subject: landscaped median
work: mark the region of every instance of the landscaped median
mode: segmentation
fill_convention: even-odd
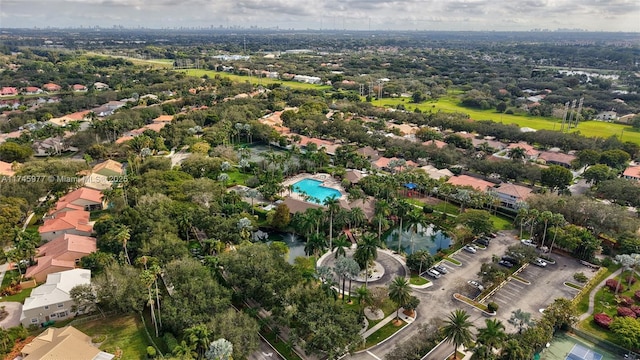
[[[429,280],[419,275],[415,274],[411,274],[410,283],[410,287],[418,289],[422,289],[427,288],[433,285],[433,283]]]
[[[481,311],[486,315],[488,316],[492,316],[496,315],[496,311],[490,312],[489,311],[488,306],[484,304],[478,302],[461,294],[457,293],[453,293],[455,294],[453,295],[455,299],[473,307]]]
[[[376,345],[389,338],[397,332],[404,328],[408,323],[402,320],[400,320],[397,322],[394,320],[389,322],[366,338],[365,345],[364,347],[367,348]]]

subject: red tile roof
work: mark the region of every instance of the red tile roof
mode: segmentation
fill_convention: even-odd
[[[56,214],[51,218],[45,220],[43,225],[39,229],[39,234],[56,231],[69,230],[75,229],[79,231],[90,233],[93,231],[93,226],[89,224],[89,219],[90,215],[89,212],[81,210],[72,210],[74,211],[61,212]]]
[[[47,83],[42,86],[42,88],[48,91],[57,91],[61,90],[61,86],[57,84],[53,83]]]
[[[525,200],[532,195],[533,190],[527,187],[522,186],[513,184],[506,183],[502,183],[500,186],[494,189],[494,192],[512,196],[520,200]]]
[[[78,189],[71,192],[60,198],[58,202],[62,202],[73,203],[78,200],[83,200],[99,204],[102,203],[103,195],[101,192],[90,188],[82,187]]]
[[[434,140],[429,140],[422,143],[422,145],[427,146],[431,146],[435,145],[437,148],[441,149],[447,146],[447,143],[442,141],[433,139]]]
[[[636,166],[630,166],[624,170],[623,176],[630,178],[640,179],[640,165]]]
[[[576,156],[558,152],[541,152],[537,159],[541,159],[547,162],[551,162],[564,164],[571,165],[571,164],[576,158]]]
[[[74,252],[87,254],[91,254],[97,250],[96,242],[96,238],[70,234],[63,234],[38,248],[38,256],[50,256],[57,257],[67,252]]]

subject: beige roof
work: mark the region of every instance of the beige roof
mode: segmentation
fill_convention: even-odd
[[[429,140],[422,143],[422,145],[427,146],[435,146],[440,149],[446,147],[447,145],[447,143],[439,140],[431,139],[433,140]]]
[[[513,184],[506,183],[502,183],[499,187],[495,188],[495,192],[503,194],[512,196],[520,200],[525,200],[532,195],[533,190],[527,187],[522,186]]]
[[[454,185],[461,186],[470,186],[477,190],[485,191],[493,187],[496,184],[480,179],[476,178],[466,175],[461,175],[457,176],[453,176],[448,179],[447,183]]]
[[[93,173],[97,173],[101,175],[110,176],[122,175],[123,172],[121,163],[110,159],[94,166],[92,170]]]
[[[289,212],[293,214],[299,212],[304,212],[306,209],[311,208],[321,208],[322,206],[300,200],[294,199],[290,197],[286,197],[283,202],[289,208]]]
[[[353,184],[357,184],[360,180],[361,179],[367,175],[363,173],[363,172],[355,170],[347,170],[345,173],[345,179],[346,179]]]
[[[85,334],[71,326],[67,326],[63,328],[48,328],[23,348],[22,353],[24,360],[34,360],[38,359],[47,360],[91,360],[99,358],[102,359],[112,359],[114,355],[103,352],[96,347],[92,345],[91,338]]]
[[[16,173],[12,170],[12,165],[13,164],[1,161],[0,162],[0,175],[8,176],[12,176]]]
[[[446,169],[437,169],[436,167],[429,165],[427,165],[420,168],[420,169],[426,172],[429,177],[436,180],[445,177],[450,177],[454,175],[450,170]]]
[[[153,122],[159,123],[162,122],[170,122],[173,120],[174,116],[172,115],[161,115],[154,119],[153,118]]]
[[[559,152],[552,152],[546,151],[539,154],[538,159],[541,159],[547,162],[551,162],[564,164],[569,165],[576,159],[576,156],[563,153]]]

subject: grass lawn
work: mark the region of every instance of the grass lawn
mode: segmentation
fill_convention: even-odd
[[[121,350],[123,359],[142,359],[146,358],[146,347],[152,345],[148,343],[144,328],[138,314],[113,317],[108,317],[105,319],[99,319],[77,325],[74,327],[92,337],[99,337],[106,336],[105,340],[100,346],[101,350],[111,353],[115,353],[117,348]]]
[[[407,323],[401,320],[400,319],[401,324],[398,326],[394,325],[395,321],[394,319],[376,331],[372,334],[366,339],[365,348],[368,348],[378,343],[392,335],[396,332],[403,328]]]
[[[18,293],[14,295],[4,297],[0,298],[0,302],[17,302],[24,303],[24,301],[31,293],[33,289],[34,288],[28,288],[30,289],[25,289]]]
[[[416,274],[411,274],[410,283],[410,284],[417,285],[424,285],[430,282],[430,281]]]
[[[453,264],[459,266],[463,264],[459,261],[455,259],[449,257],[445,257],[444,260],[453,263]]]
[[[266,78],[259,78],[254,76],[250,77],[249,76],[237,75],[225,72],[217,72],[212,70],[196,69],[185,69],[181,70],[176,70],[187,74],[187,75],[199,77],[206,75],[212,78],[218,75],[222,77],[227,77],[233,81],[240,82],[251,81],[252,84],[256,85],[263,84],[261,85],[281,84],[285,87],[289,87],[295,89],[305,89],[328,90],[332,89],[332,87],[327,85],[322,85],[302,83],[293,81],[288,81]]]
[[[280,339],[277,339],[276,335],[272,331],[268,330],[265,330],[260,332],[270,344],[277,349],[279,353],[283,355],[287,360],[302,360],[298,355],[287,346],[287,344]]]
[[[575,289],[581,290],[582,288],[583,287],[579,285],[571,282],[566,281],[568,282],[564,282],[564,285]]]
[[[227,183],[228,186],[241,185],[246,185],[246,181],[252,176],[252,174],[244,173],[239,172],[236,168],[236,170],[227,172],[229,179]]]
[[[585,289],[583,294],[581,292],[581,297],[576,306],[579,313],[584,313],[588,311],[589,303],[589,294],[591,289],[620,268],[620,265],[614,263],[608,267],[606,271],[601,273],[595,278],[590,281],[588,285],[582,287],[589,287],[589,289]]]
[[[412,104],[408,98],[386,98],[379,100],[373,100],[372,105],[396,108],[395,107],[401,104],[405,106],[407,110],[411,111],[417,108],[424,112],[439,111],[464,113],[469,115],[472,120],[489,120],[506,124],[516,124],[520,127],[529,127],[540,130],[542,129],[553,130],[559,129],[561,121],[560,119],[531,116],[525,115],[505,114],[499,113],[492,109],[486,110],[473,109],[460,106],[457,97],[450,95],[434,101],[430,101],[419,104]],[[606,138],[616,134],[621,141],[629,141],[640,144],[640,132],[633,131],[630,126],[596,121],[586,121],[579,124],[572,132],[578,132],[585,136]]]
[[[455,293],[454,296],[455,298],[464,302],[474,307],[484,311],[488,311],[487,305],[477,302],[463,295]]]
[[[433,210],[453,215],[459,215],[459,207],[453,204],[448,203],[444,202],[442,202],[438,204],[433,206]]]
[[[494,229],[499,230],[510,230],[514,228],[512,220],[504,216],[500,215],[491,215],[491,220],[493,223]]]

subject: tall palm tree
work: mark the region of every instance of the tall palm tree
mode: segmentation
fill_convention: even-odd
[[[131,235],[130,234],[130,228],[126,225],[119,225],[115,230],[113,237],[114,239],[122,244],[126,260],[129,265],[131,264],[131,261],[129,257],[127,248],[127,244],[130,239]]]
[[[548,226],[549,222],[553,220],[554,214],[550,211],[544,210],[540,215],[540,219],[543,221],[544,225],[543,238],[541,244],[541,249],[543,247],[546,239],[547,231]]]
[[[357,228],[365,224],[367,220],[367,219],[366,215],[362,209],[358,207],[355,207],[350,210],[350,218],[352,223],[355,228]]]
[[[158,336],[158,325],[154,310],[155,306],[152,294],[151,288],[155,280],[155,276],[148,270],[143,270],[140,276],[142,282],[146,287],[148,291],[148,303],[150,310],[152,322],[154,325],[156,336]]]
[[[365,286],[361,286],[356,289],[356,293],[358,298],[358,304],[360,309],[360,313],[361,313],[365,310],[364,309],[368,304],[372,303],[372,294],[370,290]]]
[[[210,343],[210,339],[211,334],[207,326],[203,324],[199,324],[186,329],[184,332],[185,337],[192,348],[194,348],[198,355],[198,359],[202,357],[207,349]]]
[[[342,292],[341,290],[342,297],[342,301],[344,304],[345,298],[345,289],[346,279],[348,275],[348,273],[347,269],[348,265],[347,262],[348,258],[344,257],[341,257],[336,261],[334,269],[333,269],[335,273],[342,282]]]
[[[391,209],[389,205],[386,201],[382,200],[377,200],[375,206],[375,216],[378,223],[378,241],[381,241],[381,237],[382,229],[383,222],[386,222],[386,220],[391,211]]]
[[[524,328],[533,324],[531,318],[531,314],[523,311],[520,309],[516,309],[518,310],[513,311],[511,316],[509,322],[518,328],[518,332],[521,333]]]
[[[494,348],[499,348],[506,339],[507,337],[504,324],[500,320],[494,319],[485,319],[485,327],[478,329],[477,342],[485,345],[491,350]]]
[[[469,315],[465,310],[457,309],[449,315],[444,327],[442,328],[447,341],[453,343],[454,347],[454,359],[457,359],[457,350],[460,345],[468,345],[472,340],[472,335],[470,329],[473,325],[469,320]]]
[[[395,205],[393,209],[394,211],[394,215],[398,218],[400,222],[398,232],[398,252],[401,252],[401,245],[402,233],[404,230],[403,221],[408,215],[412,209],[412,205],[407,202],[403,199],[400,199]]]
[[[359,265],[361,269],[365,270],[365,286],[368,286],[368,279],[369,277],[368,270],[370,263],[377,259],[377,249],[379,245],[378,238],[374,234],[368,233],[363,234],[354,254],[354,259]]]
[[[332,248],[333,242],[333,224],[334,216],[335,212],[339,209],[339,204],[338,200],[334,197],[326,198],[323,203],[326,206],[329,213],[329,247]]]
[[[523,229],[524,225],[527,221],[529,216],[529,212],[528,208],[524,207],[523,207],[519,209],[517,214],[516,219],[519,220],[520,226],[520,239],[522,239],[523,235]]]
[[[399,311],[400,307],[404,306],[409,300],[411,296],[411,289],[409,283],[405,277],[398,276],[397,275],[389,286],[389,297],[397,306],[396,319],[399,319]]]
[[[407,228],[411,235],[410,236],[411,252],[413,253],[415,251],[414,244],[414,237],[420,227],[424,227],[428,226],[427,220],[422,211],[417,211],[415,210],[410,212],[407,216]],[[399,252],[400,250],[400,243],[399,245]]]
[[[523,161],[526,157],[526,150],[520,147],[516,147],[511,149],[508,151],[509,156],[513,161],[517,161],[519,160]]]
[[[357,262],[352,258],[348,258],[348,264],[347,262],[346,272],[349,279],[349,286],[348,290],[349,296],[348,302],[350,303],[351,301],[351,292],[352,280],[357,277],[360,272],[360,268]]]
[[[346,249],[350,247],[351,243],[350,242],[344,234],[339,235],[333,243],[332,251],[333,250],[335,250],[335,258],[342,257],[340,256],[345,257],[346,255]]]
[[[559,213],[555,213],[553,216],[552,223],[554,226],[554,234],[551,245],[550,244],[549,252],[552,252],[556,239],[559,227],[564,225],[566,221],[563,215]]]

